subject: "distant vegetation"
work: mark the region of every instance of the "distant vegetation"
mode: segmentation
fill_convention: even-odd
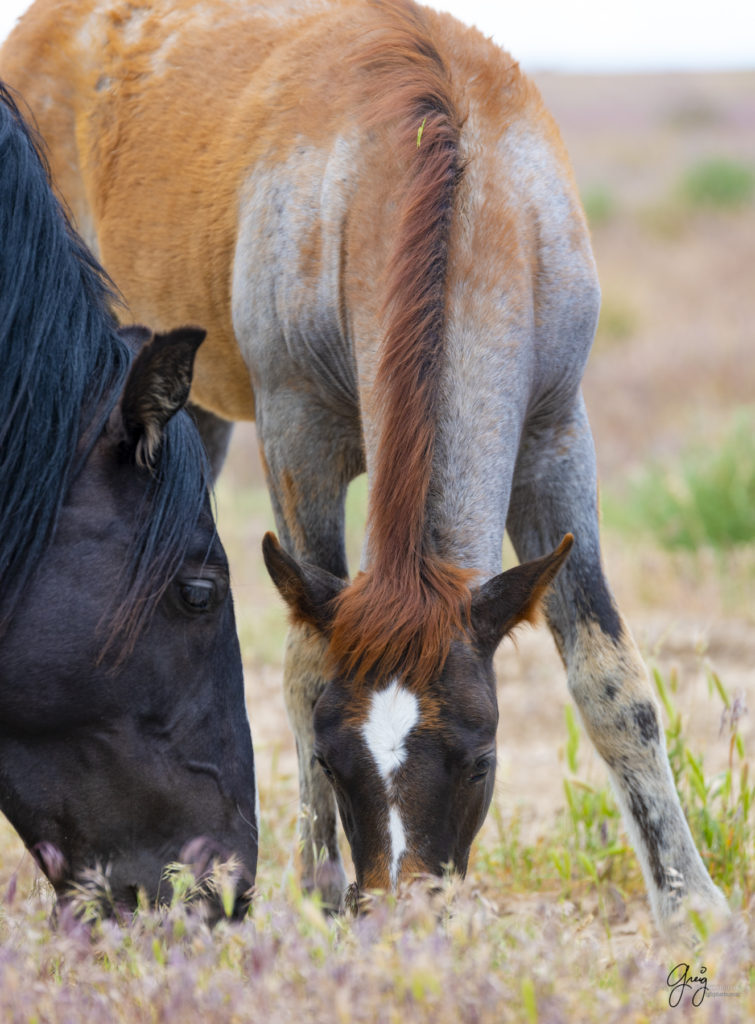
[[[680,184],[680,196],[692,207],[734,208],[750,201],[755,191],[755,170],[745,164],[725,158],[714,158],[693,165],[685,174]]]
[[[582,202],[589,225],[594,228],[610,220],[616,212],[617,206],[615,196],[606,186],[594,186],[585,190],[582,196]]]
[[[755,407],[737,411],[722,437],[706,444],[700,441],[683,454],[675,466],[656,464],[647,468],[629,484],[627,494],[619,500],[607,495],[604,510],[607,523],[634,530],[645,528],[666,548],[696,551],[705,546],[720,550],[755,542]]]
[[[625,299],[610,291],[605,291],[602,297],[600,314],[595,341],[596,347],[602,347],[617,342],[622,342],[632,337],[638,326],[638,317],[636,311]]]

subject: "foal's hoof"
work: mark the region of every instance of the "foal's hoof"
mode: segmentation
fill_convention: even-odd
[[[701,891],[686,894],[680,899],[661,903],[657,922],[660,936],[665,941],[677,944],[685,943],[691,948],[696,947],[707,934],[718,932],[732,921],[731,911],[723,894],[717,887],[710,883]]]
[[[357,883],[354,882],[349,885],[344,894],[343,901],[343,908],[346,913],[356,917],[359,913],[361,908],[360,901],[360,895]]]

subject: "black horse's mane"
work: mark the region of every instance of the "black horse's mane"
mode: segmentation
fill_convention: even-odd
[[[21,595],[51,541],[65,497],[104,428],[124,386],[132,358],[131,350],[118,334],[114,308],[117,298],[114,286],[72,226],[68,216],[51,191],[49,168],[39,134],[24,119],[10,90],[0,82],[0,631],[8,622]],[[183,412],[169,421],[141,514],[141,524],[120,579],[114,582],[115,616],[110,625],[119,633],[109,639],[120,647],[130,645],[180,563],[203,508],[207,491],[206,461],[198,432]]]

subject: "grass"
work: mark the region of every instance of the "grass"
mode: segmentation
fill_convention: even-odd
[[[722,437],[707,445],[698,442],[685,451],[675,465],[654,464],[645,469],[630,482],[623,496],[606,495],[604,505],[605,523],[627,530],[643,529],[669,550],[696,551],[706,546],[721,551],[755,542],[755,408],[742,408],[734,415]]]
[[[685,811],[709,872],[728,892],[738,906],[747,905],[753,897],[755,845],[755,832],[751,814],[755,796],[755,779],[750,778],[750,766],[738,726],[747,709],[742,693],[731,696],[716,673],[710,670],[707,674],[709,696],[719,699],[720,733],[728,748],[728,762],[725,769],[711,776],[705,773],[703,756],[693,752],[685,739],[682,716],[674,701],[678,679],[674,673],[665,681],[656,669],[654,676],[659,697],[666,712],[668,722],[666,733],[670,764]]]
[[[643,886],[634,852],[628,842],[611,788],[605,783],[598,786],[584,778],[580,765],[581,729],[571,705],[565,708],[566,741],[564,752],[566,772],[563,781],[565,805],[549,832],[534,842],[522,843],[518,821],[506,822],[495,804],[492,811],[498,842],[483,849],[478,859],[483,872],[500,876],[502,888],[523,893],[540,890],[544,877],[559,885],[558,899],[582,898],[592,890],[605,917],[610,916],[611,905],[625,902]],[[726,769],[707,775],[703,756],[694,749],[685,733],[683,716],[678,704],[678,675],[673,671],[666,679],[657,668],[651,673],[666,720],[666,741],[672,773],[694,837],[708,869],[738,907],[748,906],[755,895],[755,827],[751,818],[755,797],[755,783],[738,725],[747,711],[742,694],[731,695],[715,672],[707,670],[711,717],[722,722],[721,734],[729,755]]]
[[[254,1021],[371,1022],[456,1022],[672,1020],[666,981],[670,968],[683,960],[706,965],[711,985],[737,991],[726,1005],[744,1021],[755,1009],[751,972],[755,935],[731,927],[709,934],[703,921],[698,923],[696,944],[659,945],[642,923],[628,945],[617,909],[642,901],[639,875],[608,790],[581,779],[581,731],[572,713],[566,713],[565,809],[535,843],[521,843],[515,822],[505,822],[499,810],[465,883],[448,878],[433,897],[421,887],[402,898],[376,901],[370,913],[357,919],[324,917],[317,901],[303,895],[289,872],[261,872],[259,893],[252,914],[241,924],[220,923],[212,932],[184,902],[194,880],[173,868],[173,905],[158,912],[141,908],[130,921],[102,920],[91,891],[78,894],[78,917],[67,913],[51,928],[49,889],[31,877],[0,892],[0,1020],[9,1024],[58,1024],[180,1021],[217,1023]],[[737,727],[743,710],[715,675],[710,674],[711,714],[724,710],[729,762],[725,772],[708,777],[702,759],[690,749],[679,707],[677,680],[654,675],[665,714],[671,764],[697,840],[712,871],[739,905],[752,897],[753,834],[750,811],[753,794],[747,756]],[[272,816],[262,842],[275,845],[291,841],[288,818]],[[719,1004],[709,996],[696,1019],[713,1019]]]

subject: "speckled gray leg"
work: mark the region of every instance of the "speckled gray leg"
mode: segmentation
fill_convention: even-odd
[[[659,711],[644,664],[603,576],[599,544],[596,476],[593,443],[581,398],[571,416],[532,425],[526,435],[519,454],[507,526],[521,560],[537,557],[552,549],[566,531],[574,534],[576,544],[546,601],[547,619],[567,669],[569,688],[593,743],[606,762],[631,840],[639,857],[657,924],[663,928],[676,921],[685,902],[699,909],[726,910],[724,898],[712,882],[695,847],[673,783]]]

